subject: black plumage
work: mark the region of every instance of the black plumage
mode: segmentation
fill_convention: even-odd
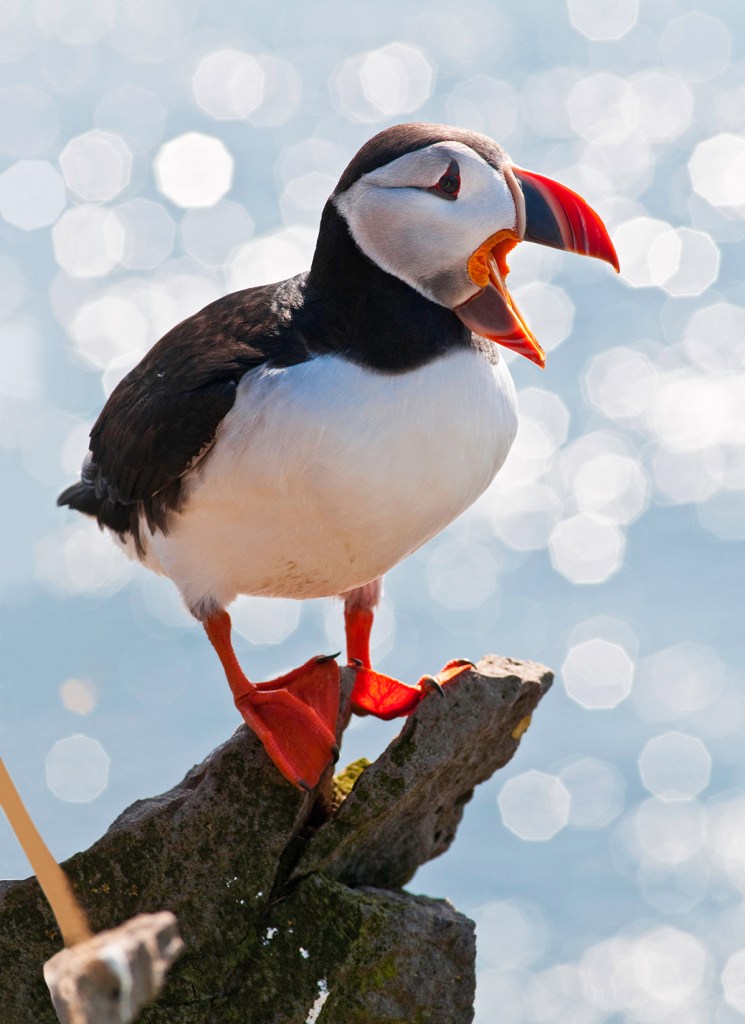
[[[115,388],[91,431],[90,450],[80,482],[63,491],[57,502],[96,517],[99,523],[123,535],[130,532],[141,549],[139,519],[142,512],[150,528],[167,531],[169,514],[180,509],[184,474],[206,454],[213,443],[218,426],[233,405],[238,382],[247,371],[261,365],[288,366],[309,358],[308,348],[292,323],[292,312],[302,301],[300,284],[296,278],[278,284],[249,289],[222,297],[170,330]]]
[[[142,553],[141,517],[151,530],[168,531],[170,516],[182,508],[184,476],[210,451],[220,423],[234,405],[236,389],[244,374],[263,365],[282,368],[328,352],[383,373],[401,373],[421,366],[452,348],[480,344],[451,310],[430,301],[403,281],[381,269],[358,248],[331,198],[322,213],[319,237],[310,272],[278,283],[239,291],[220,298],[169,331],[113,391],[91,432],[90,451],[79,481],[61,493],[57,503],[90,515],[123,536],[130,534]],[[455,139],[483,151],[487,142],[473,133],[427,125],[403,125],[399,134],[388,131],[365,145],[344,172],[335,193],[351,186],[360,176],[398,156],[437,141]],[[504,155],[495,143],[484,156],[493,163]]]

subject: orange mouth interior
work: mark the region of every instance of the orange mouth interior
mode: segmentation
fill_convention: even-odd
[[[507,257],[520,240],[514,230],[502,229],[491,236],[472,254],[468,261],[467,268],[470,279],[481,289],[491,288],[497,292],[512,318],[513,330],[508,332],[501,332],[489,336],[524,355],[542,367],[545,366],[545,354],[512,298],[506,286],[505,279],[509,272]]]
[[[508,254],[517,244],[519,239],[513,231],[506,229],[502,229],[491,236],[472,254],[468,261],[467,268],[470,279],[481,288],[485,287],[490,279],[496,284],[494,280],[494,271],[490,264],[496,264],[496,269],[501,279],[501,283],[498,287],[501,293],[505,291],[504,280],[509,272],[507,261]]]

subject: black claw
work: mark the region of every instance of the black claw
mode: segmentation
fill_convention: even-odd
[[[363,663],[360,659],[354,658],[350,658],[348,664],[349,666],[358,669],[365,668]]]
[[[337,652],[334,654],[319,656],[315,659],[317,664],[324,664],[331,661],[334,661],[340,656],[341,652]]]
[[[440,683],[432,676],[424,676],[422,679],[422,685],[427,693],[437,692],[439,696],[444,697],[444,690]]]
[[[338,745],[334,744],[331,749],[332,757],[332,763],[336,764],[338,762],[340,755],[340,750]]]
[[[298,779],[296,784],[300,788],[304,790],[309,793],[312,792],[312,787],[303,779]]]

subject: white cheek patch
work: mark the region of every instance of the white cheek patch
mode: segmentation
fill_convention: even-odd
[[[358,247],[381,268],[404,281],[431,300],[450,309],[473,296],[477,290],[467,274],[468,257],[490,236],[503,229],[517,228],[517,212],[512,194],[503,176],[466,146],[447,143],[409,154],[363,177],[343,193],[334,197],[335,205],[346,221]],[[451,159],[457,160],[460,169],[461,185],[458,197],[454,202],[426,191],[446,169]]]

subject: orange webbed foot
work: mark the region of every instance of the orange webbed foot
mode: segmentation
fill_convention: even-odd
[[[413,686],[377,672],[361,663],[355,663],[356,676],[351,698],[353,710],[359,715],[370,714],[385,720],[408,715],[415,709],[424,697],[433,692],[442,695],[444,686],[463,673],[473,668],[472,662],[460,660],[450,662],[435,676],[424,676]]]
[[[318,657],[280,678],[259,684],[251,683],[241,669],[232,646],[230,617],[226,611],[219,611],[204,621],[205,630],[221,661],[237,707],[247,725],[258,737],[281,774],[294,785],[307,790],[314,788],[324,773],[338,758],[336,731],[340,694],[340,672],[334,657]]]
[[[327,768],[337,760],[339,751],[336,740],[336,726],[339,702],[339,667],[333,659],[322,657],[313,659],[287,675],[272,681],[253,685],[234,700],[246,723],[259,737],[272,760],[282,775],[295,785],[305,789],[314,788]]]
[[[358,604],[356,598],[370,596],[363,593],[365,587],[351,593],[345,607],[345,624],[349,664],[356,669],[356,676],[351,698],[352,709],[359,715],[371,714],[386,720],[410,714],[428,693],[437,692],[442,693],[442,688],[462,673],[471,669],[473,665],[469,661],[457,660],[448,662],[437,676],[424,676],[413,686],[372,670],[370,656],[370,637],[374,616],[372,607]]]

